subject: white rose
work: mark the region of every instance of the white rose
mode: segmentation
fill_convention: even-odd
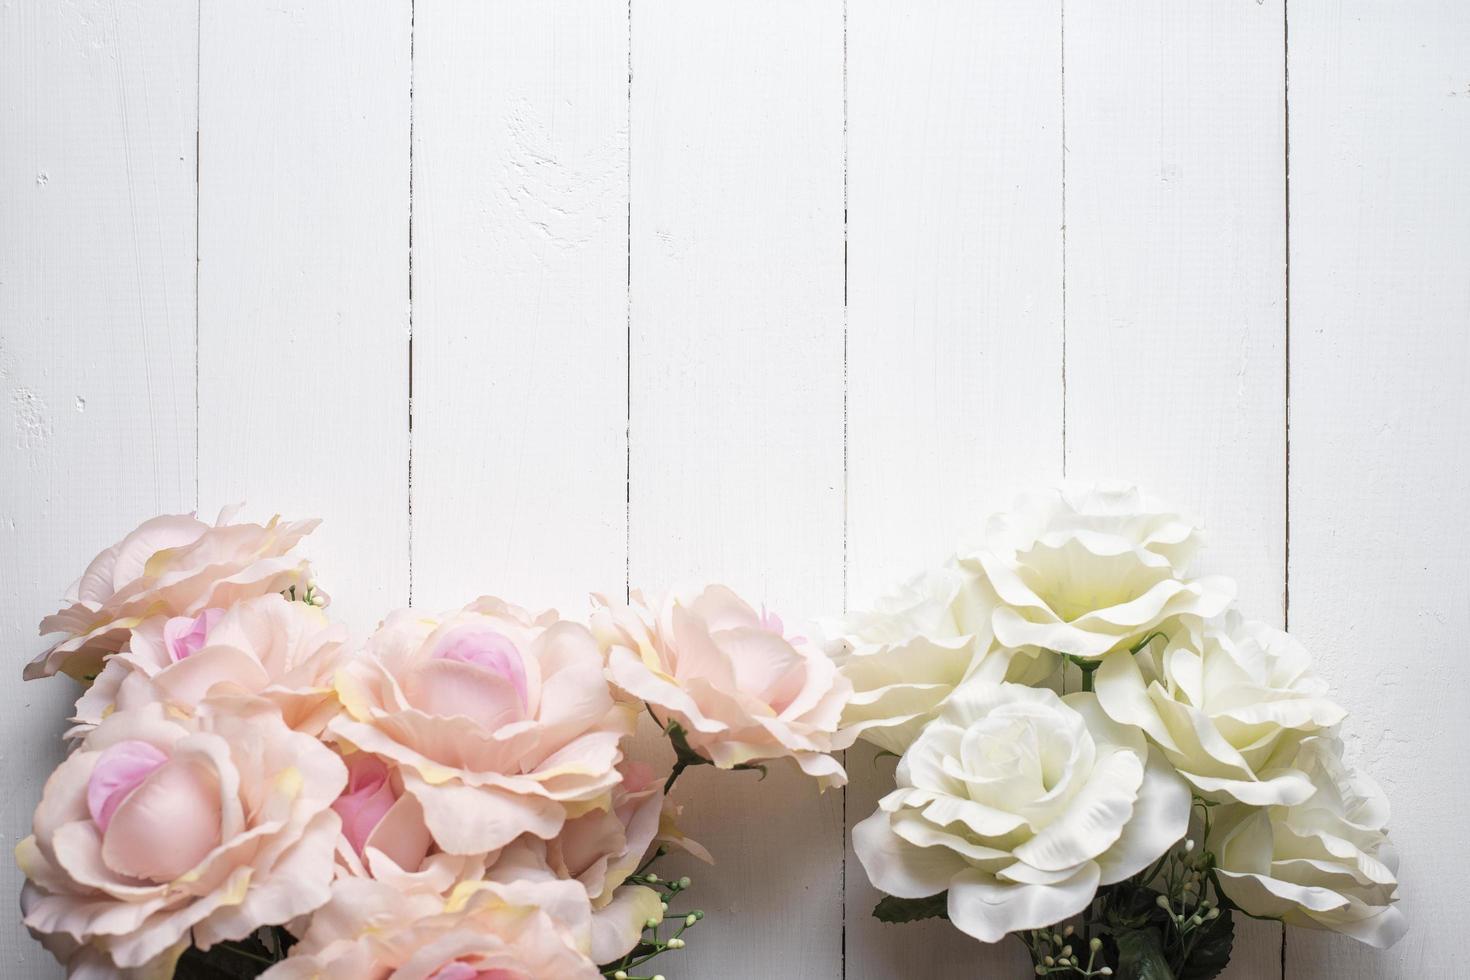
[[[970,681],[956,689],[939,714],[901,758],[896,774],[898,788],[880,801],[879,810],[853,829],[854,848],[875,887],[899,898],[923,898],[948,890],[947,913],[957,927],[984,942],[995,942],[1011,931],[1047,926],[1085,910],[1100,884],[1112,884],[1145,869],[1186,832],[1192,804],[1188,787],[1147,744],[1141,733],[1111,722],[1088,692],[1059,697],[1052,690]]]
[[[1219,878],[1228,897],[1251,915],[1282,918],[1287,923],[1339,932],[1381,949],[1400,939],[1408,926],[1397,907],[1397,857],[1387,837],[1388,803],[1378,786],[1369,777],[1349,772],[1341,759],[1341,744],[1332,736],[1319,736],[1301,743],[1295,764],[1311,781],[1312,795],[1299,804],[1261,809],[1237,804],[1217,812],[1210,848],[1217,856]]]
[[[1184,575],[1199,546],[1199,531],[1192,524],[1130,487],[1104,486],[1093,488],[1066,488],[1022,498],[1011,513],[994,516],[985,529],[982,548],[964,557],[964,563],[979,572],[995,606],[992,623],[996,639],[1006,647],[1034,646],[1077,657],[1094,658],[1131,645],[1170,618],[1186,614],[1208,617],[1222,612],[1234,597],[1236,586],[1228,579],[1216,577],[1190,579]]]
[[[871,609],[848,616],[839,627],[840,637],[827,647],[855,691],[843,714],[843,726],[886,751],[902,754],[957,685],[970,676],[1021,682],[1040,680],[1052,671],[1055,657],[1033,648],[1020,652],[995,648],[990,623],[991,608],[974,573],[953,562],[922,573],[876,601]]]
[[[1309,653],[1288,634],[1259,622],[1247,621],[1234,612],[1211,622],[1190,618],[1179,622],[1167,642],[1157,641],[1136,657],[1123,650],[1108,654],[1097,671],[1096,688],[1102,708],[1116,721],[1142,729],[1201,796],[1219,802],[1237,801],[1260,806],[1303,802],[1313,791],[1312,783],[1293,761],[1303,739],[1341,722],[1346,712],[1327,698],[1327,684],[1311,672]]]

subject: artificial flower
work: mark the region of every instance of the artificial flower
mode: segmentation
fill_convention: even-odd
[[[194,619],[248,598],[298,587],[304,595],[311,578],[310,564],[289,552],[320,522],[313,520],[283,523],[275,516],[266,524],[232,523],[233,509],[225,509],[214,526],[187,515],[159,516],[146,521],[121,541],[99,554],[69,591],[64,608],[41,621],[41,634],[62,633],[64,637],[29,663],[23,674],[28,680],[63,672],[79,680],[90,681],[101,669],[106,658],[126,645],[132,629],[151,617]]]
[[[1130,487],[1110,486],[1065,488],[1020,499],[1013,511],[990,519],[979,548],[962,555],[962,564],[978,573],[993,608],[991,623],[997,641],[1007,648],[1035,647],[1081,658],[1096,658],[1136,643],[1171,618],[1183,615],[1212,616],[1223,611],[1234,597],[1235,583],[1221,577],[1190,578],[1186,572],[1199,547],[1199,532],[1192,524]]]
[[[331,900],[313,916],[302,938],[285,959],[262,974],[263,980],[599,980],[601,974],[590,957],[585,893],[573,882],[465,883],[446,900],[427,893],[406,893],[378,881],[346,878],[333,887]]]
[[[1388,803],[1378,785],[1366,775],[1350,772],[1341,760],[1341,745],[1333,735],[1308,738],[1298,748],[1292,765],[1308,779],[1313,792],[1299,803],[1258,808],[1239,804],[1220,808],[1214,817],[1210,845],[1216,855],[1219,882],[1228,897],[1251,915],[1283,919],[1286,923],[1339,932],[1378,948],[1386,948],[1401,938],[1408,927],[1397,903],[1397,856],[1387,838]]]
[[[21,895],[26,925],[47,948],[69,963],[71,975],[87,975],[103,960],[108,970],[154,970],[170,976],[174,961],[190,941],[203,950],[219,942],[244,938],[263,925],[283,923],[313,910],[327,899],[333,875],[332,852],[340,821],[330,807],[346,780],[345,768],[335,753],[310,736],[290,730],[268,701],[236,699],[225,705],[205,704],[191,720],[179,720],[157,703],[109,716],[51,775],[34,818],[34,832],[17,846],[17,859],[28,880]]]
[[[437,847],[425,821],[422,806],[416,798],[404,791],[402,777],[397,768],[369,752],[355,751],[345,757],[348,773],[347,785],[331,807],[340,815],[343,829],[335,845],[339,876],[367,877],[388,883],[402,891],[420,891],[444,896],[460,882],[482,878],[487,863],[495,858],[496,853],[473,855],[447,854]]]
[[[1309,654],[1292,636],[1262,623],[1248,621],[1233,611],[1210,622],[1191,618],[1179,621],[1167,640],[1159,639],[1135,656],[1124,650],[1108,654],[1097,671],[1096,688],[1101,706],[1117,722],[1143,730],[1202,797],[1215,801],[1237,801],[1257,805],[1300,803],[1314,792],[1310,778],[1295,765],[1298,747],[1305,738],[1341,722],[1346,712],[1327,698],[1327,684],[1312,672]]]
[[[1009,680],[1022,683],[1043,678],[1053,670],[1056,657],[1035,648],[1011,649],[995,645],[990,622],[992,608],[976,574],[954,561],[916,576],[894,592],[880,598],[871,608],[848,616],[839,627],[840,637],[827,648],[854,689],[841,720],[845,729],[882,749],[901,754],[936,713],[946,697],[966,678],[977,675],[996,681]]]
[[[527,834],[508,845],[488,873],[488,879],[508,882],[519,880],[574,880],[585,889],[592,911],[592,956],[599,964],[620,958],[636,945],[649,918],[662,916],[659,893],[645,886],[624,884],[635,871],[659,833],[664,796],[653,769],[637,762],[620,765],[623,781],[614,789],[611,809],[591,811],[568,821],[558,835],[546,841]]]
[[[398,769],[404,790],[422,805],[424,820],[439,848],[452,854],[475,855],[497,850],[525,832],[546,839],[558,834],[569,817],[610,806],[612,789],[619,784],[620,740],[634,730],[635,708],[615,701],[604,676],[603,657],[587,628],[546,613],[534,617],[519,608],[486,596],[459,611],[435,617],[408,610],[392,613],[367,643],[367,655],[357,657],[338,673],[337,692],[345,711],[328,725],[329,737],[386,759]]]
[[[607,654],[609,674],[619,688],[648,704],[661,724],[677,723],[692,750],[722,768],[789,757],[824,786],[843,786],[847,774],[831,753],[850,746],[853,736],[840,731],[841,715],[853,688],[819,644],[804,636],[788,634],[778,615],[756,611],[727,587],[715,585],[691,595],[669,595],[655,612],[636,595],[631,606],[614,606],[604,601],[594,613],[592,627]]]
[[[853,828],[853,847],[875,887],[899,898],[922,899],[947,891],[947,915],[958,928],[984,942],[995,942],[1011,931],[1046,927],[1087,909],[1099,885],[1114,883],[1142,871],[1186,833],[1191,807],[1188,787],[1149,746],[1141,733],[1111,722],[1090,692],[1061,697],[1046,689],[973,680],[961,685],[901,758],[896,773],[897,788],[880,801],[879,810]]]
[[[196,616],[153,617],[136,626],[126,649],[108,658],[98,678],[78,701],[73,734],[84,734],[113,712],[157,700],[187,714],[209,695],[257,694],[277,704],[291,728],[318,735],[337,708],[333,685],[334,674],[346,654],[347,628],[329,622],[317,606],[272,593],[240,602],[226,609],[208,608]]]

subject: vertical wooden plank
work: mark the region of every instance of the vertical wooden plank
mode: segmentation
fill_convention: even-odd
[[[1282,0],[1237,4],[1182,5],[1160,0],[1143,2],[1067,3],[1065,14],[1067,405],[1067,475],[1081,479],[1126,478],[1194,513],[1210,534],[1206,566],[1239,579],[1241,608],[1249,616],[1280,624],[1284,611],[1285,537],[1285,323],[1284,18]],[[1230,976],[1280,976],[1280,927],[1252,922],[1241,926]]]
[[[407,599],[409,66],[410,0],[290,0],[276,5],[207,3],[201,22],[199,263],[199,495],[205,510],[244,499],[252,515],[317,515],[326,520],[306,545],[338,615],[358,629],[370,628],[386,609]]]
[[[529,606],[559,605],[568,615],[583,615],[589,590],[621,595],[626,571],[626,410],[628,125],[628,10],[626,5],[534,0],[489,5],[469,0],[418,0],[415,19],[414,156],[414,424],[413,519],[415,605],[447,609],[487,591]]]
[[[988,512],[1008,506],[1014,493],[1061,476],[1061,5],[919,3],[896,5],[863,0],[848,5],[848,417],[849,451],[848,502],[849,603],[859,608],[892,583],[943,558]],[[942,922],[885,926],[870,916],[878,899],[849,846],[846,897],[848,978],[1012,976],[1030,970],[1020,943],[983,946]],[[867,816],[892,784],[892,762],[875,762],[871,746],[849,751],[848,827]]]
[[[635,0],[632,10],[630,570],[632,585],[656,591],[677,583],[721,580],[795,618],[837,609],[842,599],[843,467],[843,29],[841,0],[796,4],[775,0]],[[750,775],[691,771],[681,794],[689,801],[689,831],[710,847],[720,865],[710,873],[695,870],[695,900],[712,915],[681,955],[678,972],[686,975],[834,977],[841,975],[842,793],[823,794],[793,767],[777,766],[761,785]]]
[[[43,781],[65,753],[59,737],[79,689],[64,676],[21,686],[20,667],[43,647],[35,627],[95,554],[153,513],[187,511],[194,506],[194,170],[196,22],[194,2],[0,4],[0,555],[0,643],[9,653],[0,693],[0,761],[10,789],[0,803],[0,829],[7,853],[28,831]],[[62,969],[27,935],[12,904],[0,928],[0,960],[8,977],[60,977]],[[12,861],[0,862],[0,892],[13,899],[23,879]]]
[[[1465,258],[1470,252],[1470,64],[1470,7],[1447,0],[1418,0],[1390,8],[1358,1],[1289,4],[1291,180],[1291,625],[1314,651],[1350,714],[1343,727],[1349,762],[1378,779],[1390,799],[1409,934],[1388,953],[1378,953],[1340,937],[1293,929],[1288,949],[1291,978],[1463,977],[1464,826],[1470,804],[1460,750],[1470,732],[1463,701],[1470,684],[1464,638],[1470,631],[1465,565],[1470,539],[1464,508],[1470,497],[1470,305]]]

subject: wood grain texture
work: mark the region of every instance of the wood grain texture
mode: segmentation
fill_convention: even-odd
[[[415,604],[433,608],[457,606],[486,591],[529,606],[559,605],[566,614],[582,616],[591,590],[621,596],[626,572],[626,405],[628,132],[628,11],[625,5],[534,0],[505,4],[420,0],[415,15],[413,530]]]
[[[0,643],[8,653],[0,698],[0,760],[9,788],[0,802],[0,828],[6,855],[27,832],[44,780],[64,755],[60,735],[79,688],[64,676],[22,685],[20,667],[44,647],[35,628],[93,556],[154,513],[188,511],[194,507],[194,247],[195,5],[191,1],[0,5],[0,556]],[[8,911],[0,925],[0,973],[16,978],[60,978],[63,970],[24,932],[14,900],[22,879],[12,860],[0,861],[0,891]]]
[[[756,602],[801,615],[840,608],[842,598],[843,51],[841,2],[635,0],[632,9],[630,576],[633,584],[656,592],[679,582],[725,581]],[[713,850],[718,867],[694,871],[697,901],[710,913],[678,960],[659,969],[672,975],[834,978],[841,972],[842,793],[818,790],[792,767],[778,765],[761,785],[751,776],[694,772],[680,795],[690,801],[689,831]]]
[[[1444,978],[1464,976],[1463,925],[1467,863],[1463,828],[1470,801],[1459,752],[1468,732],[1463,697],[1470,686],[1464,639],[1470,631],[1470,577],[1465,573],[1470,531],[1463,509],[1470,498],[1470,307],[1465,257],[1470,251],[1470,63],[1470,11],[1463,4],[1422,0],[1389,9],[1366,2],[1290,3],[1291,237],[1291,626],[1314,652],[1350,716],[1343,726],[1349,761],[1379,780],[1390,799],[1409,934],[1392,951],[1378,954],[1338,937],[1293,931],[1287,976],[1297,978]]]
[[[1204,567],[1239,580],[1241,609],[1250,617],[1281,624],[1285,579],[1285,213],[1284,22],[1282,2],[1184,6],[1160,0],[1066,4],[1066,432],[1068,477],[1082,479],[1126,478],[1192,513],[1210,534]],[[1229,977],[1280,977],[1280,926],[1243,922]]]
[[[316,561],[321,584],[334,596],[333,613],[359,631],[371,628],[387,609],[406,603],[408,587],[408,165],[410,12],[408,0],[294,0],[280,5],[209,4],[200,25],[199,446],[200,499],[206,510],[244,499],[256,518],[276,512],[326,518],[304,548]]]
[[[1061,468],[1061,5],[956,4],[933,1],[910,4],[851,2],[848,13],[848,605],[858,609],[895,582],[943,558],[986,514],[1007,506],[1017,491],[1058,478]],[[878,897],[848,844],[846,976],[851,978],[1012,976],[1030,969],[1020,942],[984,947],[944,922],[886,926],[870,916]],[[847,827],[868,816],[892,785],[893,761],[875,762],[871,746],[850,750]]]

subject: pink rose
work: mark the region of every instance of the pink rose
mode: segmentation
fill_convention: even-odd
[[[210,695],[257,694],[279,706],[289,727],[315,736],[338,709],[333,686],[334,673],[345,656],[346,627],[330,623],[320,609],[273,593],[242,601],[228,609],[208,608],[197,616],[152,617],[135,628],[127,648],[109,658],[92,686],[78,699],[73,734],[85,734],[109,714],[158,700],[187,714]]]
[[[483,881],[460,886],[448,900],[424,893],[405,893],[377,881],[345,878],[333,888],[331,900],[314,915],[301,940],[285,960],[263,973],[265,980],[565,980],[600,980],[600,972],[588,954],[588,929],[585,894],[571,882],[516,883],[508,886]]]
[[[193,720],[180,721],[156,703],[108,717],[51,776],[34,817],[33,833],[17,846],[17,861],[28,879],[21,897],[26,924],[34,936],[78,974],[89,965],[107,975],[138,967],[171,976],[174,961],[190,942],[205,949],[222,940],[243,938],[263,925],[285,923],[325,902],[333,875],[332,850],[341,823],[330,807],[346,780],[345,768],[335,754],[312,737],[291,731],[268,701],[238,699],[225,706],[204,705]]]
[[[124,647],[133,628],[152,616],[197,618],[210,609],[222,609],[247,598],[307,585],[311,576],[308,562],[287,553],[319,523],[315,520],[283,523],[275,516],[266,525],[229,523],[234,511],[227,508],[213,527],[189,515],[160,516],[146,521],[124,539],[98,555],[68,592],[67,606],[42,621],[40,633],[62,633],[66,636],[26,666],[24,675],[27,680],[63,672],[85,682],[96,676],[108,656]],[[170,637],[187,649],[194,639],[174,634]]]
[[[422,805],[425,822],[439,847],[450,854],[475,855],[497,850],[525,832],[546,839],[559,833],[567,817],[609,807],[611,790],[619,783],[620,740],[633,731],[634,707],[615,703],[604,675],[601,655],[589,631],[550,612],[536,617],[496,599],[483,598],[460,611],[433,618],[408,609],[390,615],[369,642],[367,652],[338,673],[337,692],[345,711],[327,727],[331,737],[392,762],[401,774],[404,790]]]
[[[611,809],[592,811],[568,820],[559,835],[547,841],[526,834],[506,847],[488,873],[490,879],[507,883],[522,880],[574,880],[585,889],[592,914],[592,958],[599,963],[612,962],[629,952],[638,942],[648,918],[662,916],[661,897],[654,889],[624,882],[636,870],[659,833],[664,797],[659,780],[650,766],[639,763],[625,763],[620,767],[622,782],[614,789]]]
[[[332,806],[342,819],[342,832],[337,844],[338,873],[344,877],[369,877],[391,884],[404,892],[448,893],[457,883],[482,877],[488,855],[453,855],[442,852],[435,844],[425,822],[423,809],[415,797],[404,792],[401,773],[387,762],[367,752],[355,752],[345,757],[349,783]]]
[[[780,617],[753,609],[725,586],[712,586],[691,597],[669,596],[654,614],[637,595],[631,608],[604,604],[593,614],[593,629],[607,653],[610,676],[618,687],[651,706],[661,723],[678,721],[691,748],[724,769],[755,761],[790,757],[825,786],[843,786],[847,775],[831,753],[846,748],[854,738],[837,727],[852,688],[820,646],[805,637],[786,635]]]

